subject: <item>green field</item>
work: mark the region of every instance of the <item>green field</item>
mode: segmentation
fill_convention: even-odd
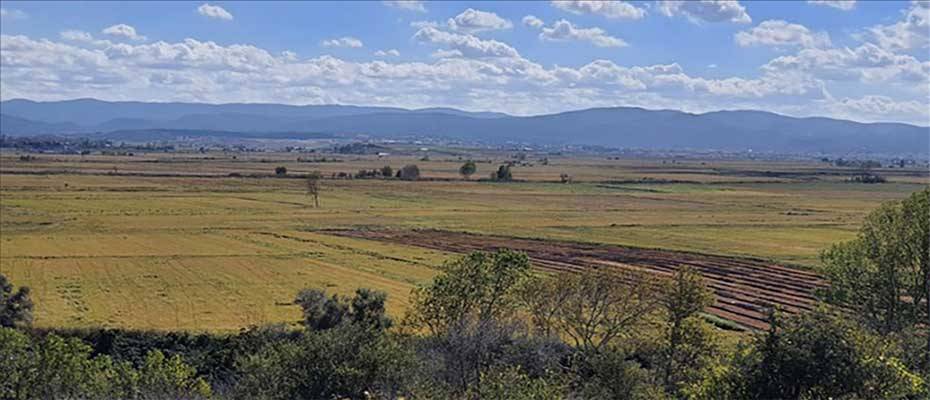
[[[883,201],[902,198],[928,184],[926,172],[888,171],[889,183],[873,185],[844,183],[850,171],[815,163],[712,162],[688,161],[666,164],[661,160],[606,160],[602,158],[553,158],[549,164],[514,168],[514,176],[527,182],[499,183],[454,180],[460,161],[453,157],[423,161],[355,156],[333,163],[299,163],[289,154],[237,155],[140,155],[133,157],[90,157],[42,155],[26,163],[7,153],[0,160],[0,273],[34,290],[37,326],[102,327],[228,331],[251,325],[297,321],[300,310],[290,302],[301,287],[323,286],[344,294],[366,285],[389,293],[389,312],[397,316],[404,310],[411,287],[429,279],[448,254],[414,247],[327,235],[319,230],[331,228],[432,228],[512,236],[551,238],[757,257],[815,267],[819,251],[831,243],[851,238],[865,214]],[[270,177],[276,165],[286,165],[292,175],[315,170],[330,173],[416,162],[426,178],[444,178],[437,181],[323,180],[322,208],[312,208],[302,180]],[[479,178],[496,168],[498,162],[479,165]],[[556,183],[561,172],[572,174],[575,184]],[[666,183],[634,183],[644,178]],[[231,172],[250,177],[228,177]]]

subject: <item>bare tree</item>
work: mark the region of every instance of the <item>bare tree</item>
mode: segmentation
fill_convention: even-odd
[[[320,182],[322,178],[321,172],[316,171],[312,171],[307,176],[307,191],[308,195],[313,197],[315,207],[318,208],[320,207],[319,197],[320,187]]]
[[[659,308],[661,299],[656,290],[657,281],[642,271],[619,270],[591,270],[579,273],[565,273],[548,277],[540,277],[541,281],[525,286],[529,289],[522,298],[538,332],[557,335],[571,339],[576,347],[588,351],[597,352],[622,336],[632,334],[648,320]]]

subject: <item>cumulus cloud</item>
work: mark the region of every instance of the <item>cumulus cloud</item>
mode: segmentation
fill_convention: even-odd
[[[712,22],[710,23],[720,22],[751,23],[752,19],[747,13],[745,9],[738,1],[724,0],[660,0],[658,3],[658,8],[661,13],[666,16],[671,17],[679,15],[684,16],[694,23]]]
[[[882,47],[897,50],[905,50],[929,47],[930,43],[930,1],[912,1],[911,6],[906,10],[903,19],[891,25],[877,25],[868,29],[865,37],[874,41]]]
[[[350,61],[331,56],[299,58],[292,52],[272,52],[257,46],[238,44],[225,45],[192,39],[175,42],[133,43],[58,41],[15,35],[0,35],[0,99],[23,97],[39,100],[93,97],[111,100],[138,100],[224,102],[272,102],[298,104],[366,104],[409,107],[447,106],[475,110],[497,110],[518,114],[535,114],[590,107],[633,105],[651,108],[675,108],[693,112],[738,108],[756,108],[800,114],[821,110],[828,115],[840,115],[840,107],[828,108],[828,103],[846,103],[845,109],[867,106],[879,113],[883,109],[903,113],[895,117],[877,115],[868,118],[926,121],[927,112],[912,107],[926,102],[926,94],[907,92],[900,87],[919,87],[913,80],[927,75],[930,65],[875,46],[850,49],[803,49],[758,72],[757,76],[708,78],[690,73],[678,63],[621,66],[610,60],[595,60],[576,67],[544,66],[527,59],[505,42],[477,38],[472,35],[426,27],[419,29],[414,39],[437,48],[435,57],[424,63],[387,60]],[[889,105],[885,99],[866,99],[834,100],[823,89],[831,71],[858,70],[859,74],[842,79],[885,79],[861,86],[866,92],[870,89],[904,105]],[[816,70],[820,60],[829,60],[841,57],[830,70]]]
[[[67,30],[59,33],[60,37],[65,40],[80,42],[89,42],[93,41],[93,37],[90,33],[78,30]]]
[[[520,54],[516,49],[502,42],[494,40],[486,40],[467,34],[461,34],[443,31],[431,26],[426,26],[417,31],[414,35],[414,39],[424,42],[442,45],[449,47],[453,50],[457,50],[465,57],[475,57],[477,58],[486,57],[520,58]]]
[[[24,19],[28,18],[28,14],[18,9],[14,9],[0,8],[0,18],[5,19]]]
[[[102,33],[107,35],[114,36],[122,37],[130,39],[139,41],[146,40],[146,37],[138,34],[133,26],[122,24],[118,24],[106,28],[102,30]]]
[[[838,99],[831,97],[817,103],[822,110],[821,112],[841,118],[846,118],[854,120],[877,121],[898,121],[904,119],[923,126],[930,126],[930,117],[928,113],[926,104],[919,101],[911,100],[899,101],[883,95],[867,95],[857,98],[844,97]]]
[[[469,8],[464,11],[453,18],[448,19],[447,24],[451,30],[469,33],[474,33],[486,31],[501,30],[509,29],[513,27],[512,22],[499,16],[492,12],[488,12]]]
[[[388,6],[404,10],[420,12],[424,13],[428,11],[421,0],[385,0],[381,2]]]
[[[580,28],[576,27],[569,21],[563,19],[555,22],[551,27],[543,27],[539,37],[541,40],[550,41],[583,41],[588,42],[598,47],[625,47],[629,45],[624,40],[608,35],[603,29],[595,27],[589,28]]]
[[[576,14],[590,14],[599,15],[613,19],[641,19],[646,15],[646,11],[627,2],[615,0],[554,0],[550,3],[556,7],[565,11]]]
[[[802,25],[790,23],[782,20],[765,20],[757,26],[747,31],[741,31],[734,35],[734,40],[739,46],[746,47],[759,45],[766,46],[772,46],[777,48],[794,47],[829,47],[831,43],[828,34],[824,32],[816,33],[810,31],[809,29]]]
[[[219,6],[204,3],[197,8],[197,10],[200,15],[212,18],[230,21],[234,19],[233,15],[223,8]]]
[[[394,57],[398,57],[400,56],[400,52],[398,50],[394,49],[391,49],[387,50],[379,50],[374,53],[375,56],[382,57],[390,56]]]
[[[323,40],[321,43],[322,46],[327,47],[338,47],[355,48],[359,48],[363,47],[363,42],[356,38],[347,36],[345,37]]]
[[[807,3],[812,4],[825,6],[847,11],[854,9],[856,4],[856,0],[808,0]]]
[[[532,15],[528,15],[524,17],[523,16],[522,23],[526,26],[537,28],[541,27],[545,24],[544,23],[541,19]]]
[[[769,73],[782,75],[800,73],[807,73],[818,79],[833,81],[858,81],[864,83],[898,82],[904,86],[913,87],[914,83],[919,83],[925,86],[930,82],[930,62],[921,62],[911,55],[897,54],[871,43],[867,43],[855,48],[803,49],[795,55],[777,57],[762,66],[762,70]]]

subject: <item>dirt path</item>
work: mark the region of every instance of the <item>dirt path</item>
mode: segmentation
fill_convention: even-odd
[[[779,305],[784,312],[793,313],[814,308],[816,301],[813,291],[824,286],[824,281],[812,272],[759,260],[683,252],[548,240],[526,239],[433,230],[403,231],[379,231],[336,230],[325,232],[335,235],[376,240],[460,253],[478,250],[492,250],[502,247],[527,252],[536,268],[553,271],[575,271],[587,268],[637,268],[667,276],[673,274],[680,265],[692,266],[703,275],[716,296],[716,303],[707,311],[720,317],[754,329],[763,329],[767,327],[765,320],[766,309],[773,304]]]

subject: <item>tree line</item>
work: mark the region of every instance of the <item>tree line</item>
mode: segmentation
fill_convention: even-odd
[[[0,389],[0,398],[173,398],[304,399],[436,398],[447,399],[927,399],[930,374],[930,264],[930,188],[901,201],[886,203],[867,217],[855,239],[834,245],[823,253],[822,273],[831,285],[820,294],[824,302],[812,311],[789,315],[771,307],[768,330],[736,335],[714,327],[705,311],[715,300],[700,274],[682,265],[671,276],[658,276],[633,269],[607,269],[557,273],[533,272],[528,255],[504,249],[492,253],[474,252],[442,264],[436,278],[412,291],[407,313],[395,321],[385,313],[386,293],[361,287],[349,296],[312,287],[298,292],[293,302],[303,311],[299,329],[285,325],[253,327],[231,335],[138,332],[117,330],[44,330],[29,328],[32,308],[28,290],[0,280],[0,361]]]

